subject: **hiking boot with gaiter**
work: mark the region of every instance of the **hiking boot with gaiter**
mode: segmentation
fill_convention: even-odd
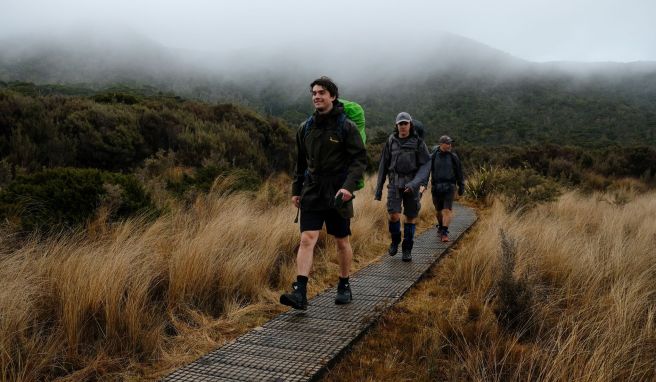
[[[295,309],[302,310],[306,310],[308,303],[307,304],[306,290],[305,286],[298,282],[294,282],[292,285],[293,291],[290,293],[281,295],[280,299],[280,303],[291,307]]]
[[[392,240],[392,241],[389,247],[388,254],[388,255],[393,256],[397,254],[398,252],[398,247],[401,242],[401,232],[396,232],[391,234]]]
[[[407,262],[411,262],[412,258],[411,254],[413,246],[413,240],[404,240],[402,244],[402,261]]]

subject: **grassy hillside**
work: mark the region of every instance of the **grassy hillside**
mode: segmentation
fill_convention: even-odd
[[[42,239],[35,237],[16,247],[5,234],[0,236],[0,364],[0,381],[56,381],[131,380],[157,377],[198,357],[284,310],[278,302],[279,293],[288,288],[295,276],[295,255],[299,237],[298,226],[292,223],[295,213],[288,196],[289,177],[271,179],[257,192],[224,193],[236,179],[217,179],[210,194],[198,197],[192,205],[173,209],[153,222],[137,218],[111,225],[100,216],[83,232]],[[387,219],[384,204],[373,201],[373,191],[368,188],[359,192],[355,204],[356,215],[352,225],[355,270],[373,261],[387,246]],[[318,244],[309,292],[314,294],[337,282],[338,266],[333,242],[322,233]],[[429,207],[422,212],[422,228],[434,221]]]
[[[457,381],[618,381],[643,381],[656,379],[653,361],[656,356],[654,315],[656,311],[656,283],[654,261],[656,230],[656,195],[652,193],[639,196],[626,191],[616,193],[582,196],[572,193],[566,194],[555,203],[541,206],[523,215],[511,214],[499,203],[486,213],[455,251],[433,270],[432,276],[411,293],[339,364],[328,373],[325,381],[442,380]]]

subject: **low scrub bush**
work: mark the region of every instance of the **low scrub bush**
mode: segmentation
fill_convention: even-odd
[[[530,209],[536,205],[542,203],[554,201],[560,194],[560,187],[555,181],[540,175],[531,169],[505,169],[497,172],[496,183],[496,189],[498,193],[505,200],[506,208],[510,211],[524,211]]]
[[[554,180],[540,175],[532,169],[526,168],[510,169],[487,166],[482,166],[467,177],[465,191],[468,197],[478,202],[489,203],[493,196],[500,196],[506,203],[509,211],[529,209],[538,204],[555,200],[560,194],[560,187]]]
[[[136,178],[130,175],[106,172],[95,169],[82,169],[60,168],[46,170],[29,175],[19,176],[0,192],[0,216],[25,231],[45,231],[81,225],[93,217],[101,206],[110,209],[110,219],[123,218],[134,214],[154,211],[150,198]]]

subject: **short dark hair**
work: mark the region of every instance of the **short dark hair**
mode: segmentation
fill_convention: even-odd
[[[323,76],[313,81],[310,85],[310,91],[316,85],[322,86],[324,88],[329,92],[332,97],[333,95],[336,99],[339,97],[338,92],[338,88],[336,84],[330,78],[326,76]]]

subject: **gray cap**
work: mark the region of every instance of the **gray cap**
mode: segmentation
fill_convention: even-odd
[[[405,112],[400,112],[396,117],[396,124],[398,124],[401,122],[412,122],[412,118],[409,113]]]
[[[440,144],[443,143],[451,144],[453,141],[449,136],[445,135],[444,135],[439,138],[439,142]]]

